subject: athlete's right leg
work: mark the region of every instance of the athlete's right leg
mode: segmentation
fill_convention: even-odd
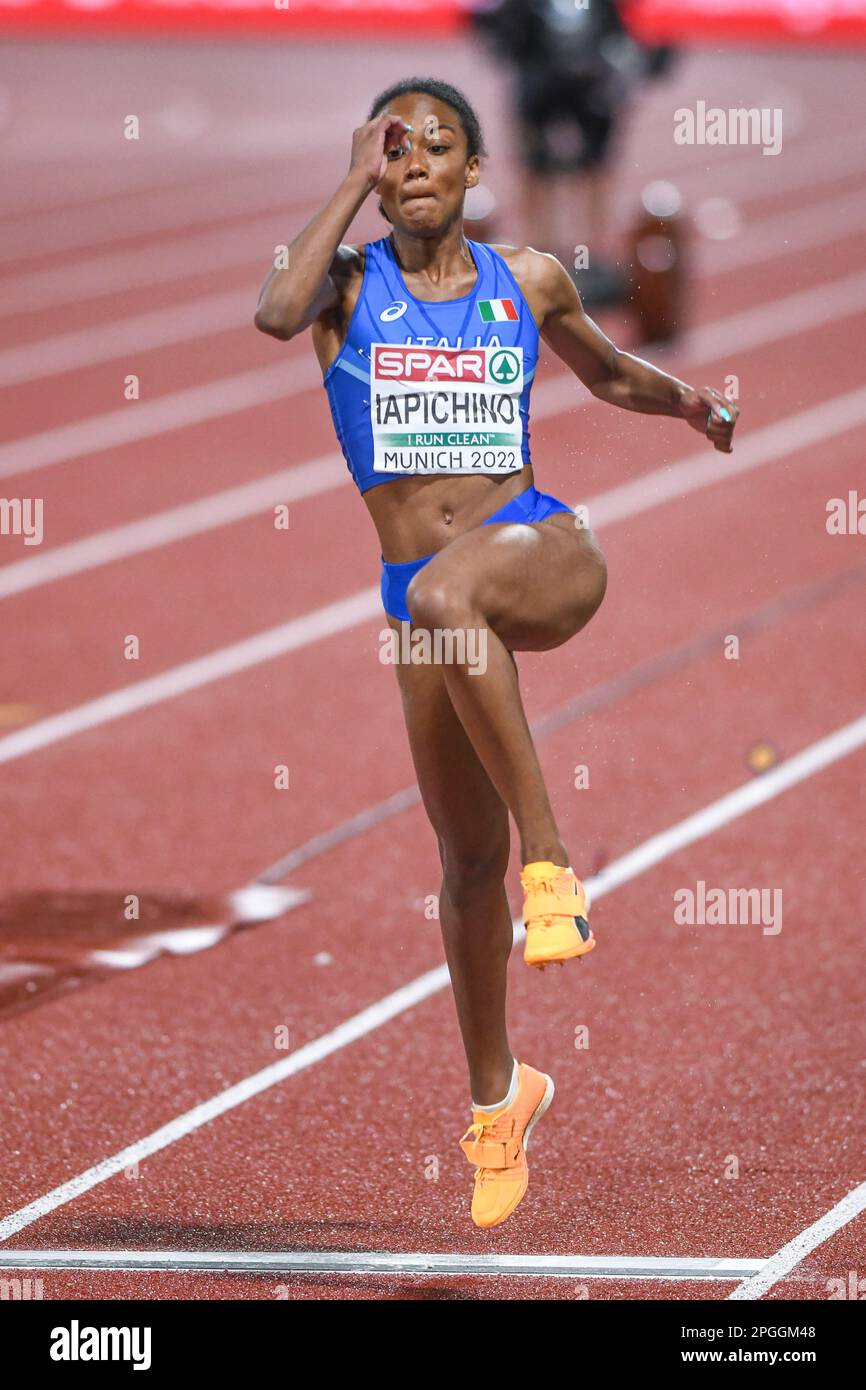
[[[507,968],[513,944],[512,922],[504,883],[510,851],[509,812],[482,765],[448,697],[441,665],[400,665],[396,665],[410,747],[425,810],[437,836],[442,872],[439,906],[440,925],[469,1072],[471,1099],[478,1105],[494,1104],[507,1094],[514,1066],[505,1023]],[[400,622],[388,616],[389,625],[399,633]]]

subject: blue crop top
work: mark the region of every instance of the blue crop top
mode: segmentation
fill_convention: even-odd
[[[485,243],[468,241],[478,273],[472,292],[456,299],[436,302],[417,300],[406,288],[388,236],[366,245],[363,281],[344,344],[323,378],[335,428],[349,470],[361,492],[399,477],[479,473],[503,475],[530,464],[528,417],[530,391],[538,356],[538,330],[530,310],[503,258]]]

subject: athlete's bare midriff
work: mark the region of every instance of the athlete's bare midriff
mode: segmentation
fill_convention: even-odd
[[[400,478],[369,488],[363,496],[379,536],[383,558],[388,562],[399,563],[409,561],[437,552],[457,537],[479,525],[514,497],[532,485],[533,473],[531,466],[499,478],[479,476],[475,477]]]

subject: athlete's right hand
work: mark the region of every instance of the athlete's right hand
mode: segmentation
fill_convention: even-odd
[[[350,173],[365,174],[371,191],[380,182],[386,172],[389,150],[401,148],[407,133],[412,133],[412,127],[406,124],[399,116],[386,112],[356,129],[353,133]]]

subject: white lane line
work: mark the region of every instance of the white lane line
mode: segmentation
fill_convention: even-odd
[[[770,772],[735,789],[669,829],[652,836],[636,849],[622,856],[600,872],[593,881],[592,896],[610,891],[635,878],[680,849],[708,836],[720,828],[851,753],[866,743],[866,714],[858,718],[781,763]]]
[[[10,762],[65,739],[152,706],[349,629],[382,615],[378,586],[372,586],[258,634],[109,693],[25,727],[0,740],[0,764]],[[586,503],[592,527],[601,528],[642,513],[671,500],[724,481],[866,421],[866,391],[866,387],[759,430],[746,438],[736,454],[707,457],[706,449],[690,458],[594,497]],[[5,580],[11,593],[27,587],[29,559],[0,572],[0,597]],[[315,461],[305,482],[308,489],[317,487],[319,469],[328,467],[328,460]],[[149,548],[149,537],[143,532],[138,538],[140,550]],[[67,574],[81,555],[67,555]],[[211,522],[203,511],[198,517],[200,530]],[[39,581],[60,576],[57,570]],[[130,537],[122,538],[129,554]],[[256,493],[246,496],[251,507]],[[43,561],[50,561],[53,553],[47,551]]]
[[[746,436],[733,454],[716,456],[725,460],[721,465],[704,451],[615,487],[586,502],[589,524],[594,528],[602,527],[640,514],[659,505],[680,498],[849,431],[866,423],[866,387],[862,387],[761,428]],[[822,455],[813,461],[817,467],[829,461]]]
[[[0,447],[0,477],[29,473],[65,461],[134,443],[276,401],[321,384],[322,377],[314,358],[296,356],[197,386],[170,393],[151,401],[130,402],[118,409],[28,436]]]
[[[866,306],[866,274],[858,271],[841,279],[823,283],[775,300],[770,305],[759,305],[686,332],[664,352],[665,357],[680,359],[696,350],[708,361],[718,361],[724,356],[785,339],[863,311]]]
[[[211,294],[122,318],[114,318],[102,324],[63,333],[0,351],[0,389],[114,360],[125,354],[134,362],[140,354],[191,340],[202,339],[216,333],[247,327],[254,332],[253,318],[259,286],[240,289]]]
[[[765,1262],[759,1272],[742,1283],[727,1296],[729,1300],[758,1300],[772,1287],[782,1279],[812,1251],[866,1209],[866,1181],[853,1189],[823,1216],[782,1248]]]
[[[866,223],[866,203],[863,192],[859,191],[829,201],[825,199],[753,221],[745,223],[740,234],[727,240],[700,239],[695,248],[695,264],[698,277],[704,279],[786,256],[799,251],[815,248],[862,232]]]
[[[198,339],[217,332],[250,329],[261,280],[241,289],[204,295],[158,310],[153,310],[42,339],[0,351],[0,387],[8,387],[103,363],[127,354],[131,356]],[[740,266],[812,249],[839,238],[851,236],[866,228],[866,196],[860,192],[833,202],[809,206],[783,216],[778,215],[749,224],[743,236],[733,242],[698,242],[697,278],[708,278]]]
[[[104,725],[133,712],[145,709],[320,640],[353,627],[381,613],[379,586],[374,586],[202,657],[181,664],[158,675],[117,690],[31,725],[0,741],[0,765],[82,732]]]
[[[111,252],[84,258],[57,268],[0,277],[0,318],[106,295],[112,292],[127,293],[132,289],[168,283],[186,277],[200,275],[204,266],[209,273],[245,265],[265,267],[279,218],[272,215],[245,223],[242,227],[232,226],[181,238],[143,249]],[[266,276],[263,269],[259,284]]]
[[[312,353],[282,357],[276,364],[249,370],[196,387],[169,393],[153,401],[131,402],[112,411],[21,438],[0,446],[0,477],[19,475],[90,454],[129,444],[262,405],[322,386],[322,375]],[[672,348],[653,351],[653,357],[664,363],[688,358],[691,366],[699,362],[716,362],[729,353],[742,353],[866,310],[866,271],[858,272],[724,317],[687,332]],[[572,373],[560,373],[533,386],[532,418],[546,418],[571,409],[589,394]]]
[[[213,180],[221,194],[256,161],[267,166],[275,166],[284,183],[291,184],[285,160],[295,153],[294,183],[311,169],[302,156],[326,150],[335,155],[344,147],[337,132],[339,116],[327,131],[310,131],[309,121],[264,117],[261,113],[237,116],[220,106],[205,114],[208,124],[197,131],[174,133],[165,128],[160,110],[139,112],[149,131],[149,148],[135,152],[135,161],[140,178],[132,189],[122,187],[116,195],[111,187],[70,205],[72,211],[90,210],[92,202],[111,203],[134,196],[146,212],[148,194],[152,203],[191,183],[204,192],[202,174],[205,163],[214,163]],[[111,164],[123,171],[131,156],[120,151],[104,120],[59,133],[56,120],[41,130],[33,127],[0,150],[5,176],[35,177],[28,165],[39,164],[38,177],[52,187],[53,166],[62,163],[68,168],[99,161],[104,168]],[[58,202],[51,208],[24,209],[5,218],[8,223],[26,217],[56,220],[67,216],[67,206]],[[162,179],[165,169],[182,167],[187,179],[177,178],[167,185]],[[264,169],[261,182],[269,172],[275,178],[271,168]],[[114,210],[106,210],[106,219],[111,220]],[[218,207],[213,216],[227,215]],[[219,108],[220,120],[210,119]],[[347,120],[358,119],[357,109]]]
[[[40,554],[0,567],[0,599],[14,594],[164,546],[265,512],[278,505],[321,495],[351,482],[342,456],[332,453],[151,516],[48,549]]]
[[[214,1271],[308,1274],[317,1273],[403,1275],[510,1275],[540,1277],[725,1281],[747,1277],[762,1266],[762,1260],[728,1258],[558,1255],[483,1255],[455,1253],[338,1251],[202,1251],[54,1250],[0,1250],[0,1269],[62,1269]]]
[[[27,213],[4,220],[0,228],[0,263],[20,261],[25,256],[67,256],[73,248],[87,249],[120,241],[123,237],[139,240],[181,228],[208,230],[214,222],[271,210],[276,227],[286,216],[286,198],[283,192],[285,162],[277,172],[248,167],[246,163],[227,180],[221,170],[211,178],[158,191],[156,195],[149,190],[124,193],[106,215],[88,205],[64,208],[57,214]],[[330,197],[336,179],[322,160],[305,157],[303,197],[289,204],[290,215],[308,219],[311,206]],[[328,131],[311,129],[307,115],[296,120],[292,137],[303,141],[305,147],[335,152],[342,140]],[[346,114],[343,124],[335,111],[331,130],[351,130],[357,113]],[[808,180],[801,167],[797,176],[808,185]]]
[[[130,1166],[171,1145],[248,1100],[330,1056],[448,986],[451,980],[446,963],[421,975],[294,1052],[233,1085],[0,1220],[0,1240],[4,1240]],[[738,788],[616,860],[586,884],[595,901],[650,869],[682,848],[733,821],[866,744],[866,715],[862,715],[754,780]],[[514,921],[514,940],[517,944],[526,935],[521,922]]]

